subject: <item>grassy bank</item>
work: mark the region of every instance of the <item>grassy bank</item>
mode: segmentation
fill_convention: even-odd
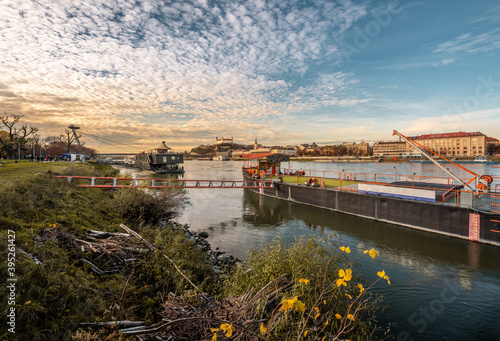
[[[247,340],[351,339],[358,340],[385,338],[383,330],[375,326],[378,300],[369,293],[369,286],[355,273],[356,259],[332,241],[309,238],[298,239],[294,245],[285,245],[279,239],[252,251],[246,262],[230,271],[214,272],[213,263],[228,260],[221,255],[207,254],[185,227],[178,226],[173,220],[186,202],[186,193],[181,189],[169,189],[154,193],[135,189],[83,189],[51,175],[116,176],[116,171],[108,166],[67,163],[8,163],[0,166],[0,207],[1,245],[15,245],[15,260],[10,266],[6,257],[1,258],[0,275],[5,284],[12,273],[17,280],[12,304],[3,298],[0,305],[4,317],[15,307],[16,338],[20,340],[107,340],[134,339],[133,334],[118,333],[116,328],[97,326],[98,322],[121,321],[142,321],[154,330],[141,335],[142,340],[165,339],[207,340],[211,338],[226,339],[237,337]],[[10,297],[9,289],[4,284],[0,289],[0,297]],[[2,329],[2,339],[13,335]],[[130,227],[135,231],[121,229],[120,223]],[[83,328],[82,322],[90,323],[93,328]]]
[[[81,189],[63,179],[56,179],[50,175],[115,176],[115,170],[107,166],[67,163],[23,163],[4,163],[0,169],[2,184],[0,192],[0,220],[2,245],[8,245],[8,236],[15,236],[16,255],[15,260],[15,305],[8,306],[6,300],[2,299],[2,312],[7,312],[10,307],[16,307],[16,338],[25,340],[70,339],[80,322],[110,320],[139,320],[152,323],[157,321],[159,307],[163,301],[162,296],[170,292],[181,294],[192,288],[164,256],[174,259],[179,267],[185,271],[196,285],[209,292],[213,286],[213,272],[204,254],[196,251],[180,230],[168,223],[160,230],[150,223],[171,219],[182,205],[184,198],[182,192],[165,191],[156,197],[134,189],[122,191],[95,189]],[[124,252],[126,256],[134,256],[135,260],[128,262],[117,253],[93,250],[80,240],[93,241],[84,237],[91,230],[114,232],[125,232],[120,227],[121,223],[132,226],[148,240],[153,241],[162,251],[140,253]],[[116,250],[122,251],[126,248],[144,250],[144,246],[129,238],[123,246],[114,241]],[[118,272],[99,276],[85,262],[101,265],[101,269],[118,268]],[[0,272],[2,278],[7,278],[7,258],[3,256]],[[5,298],[8,294],[6,286],[1,286],[0,295]],[[110,265],[123,261],[123,265],[115,267]],[[2,328],[3,337],[9,337],[8,333]],[[25,253],[36,258],[36,262]],[[171,197],[176,203],[168,202]]]

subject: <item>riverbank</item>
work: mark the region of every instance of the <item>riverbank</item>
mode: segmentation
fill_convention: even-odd
[[[186,198],[182,191],[165,191],[155,195],[137,189],[111,190],[78,188],[76,180],[71,183],[51,175],[116,176],[116,172],[109,167],[89,164],[55,163],[35,165],[3,164],[0,174],[4,182],[0,195],[0,220],[2,245],[12,245],[15,261],[2,259],[1,278],[16,278],[12,303],[1,301],[4,312],[14,307],[12,323],[19,339],[61,339],[86,340],[112,333],[121,338],[131,332],[117,332],[117,327],[125,327],[127,321],[142,329],[143,339],[193,333],[187,338],[202,339],[212,337],[210,329],[221,329],[225,323],[233,327],[236,334],[248,333],[249,339],[267,338],[271,340],[296,338],[299,326],[314,325],[316,319],[309,319],[298,313],[280,309],[282,300],[301,297],[291,303],[303,302],[305,312],[314,312],[317,291],[325,282],[319,280],[328,269],[329,283],[336,283],[339,268],[350,265],[334,243],[329,248],[311,238],[293,246],[294,253],[280,259],[268,249],[254,251],[244,263],[211,248],[204,233],[191,233],[189,227],[174,222],[176,211],[181,209]],[[377,332],[377,328],[369,327],[376,307],[372,298],[365,294],[370,303],[358,307],[363,316],[352,313],[353,319],[348,318],[350,308],[359,303],[337,299],[345,294],[355,297],[361,293],[354,277],[348,286],[334,287],[332,294],[325,295],[325,306],[321,308],[323,323],[329,322],[327,332],[334,336],[343,324],[351,324],[354,329],[344,336],[368,335]],[[285,255],[290,252],[285,245],[274,244],[273,250],[278,250]],[[2,297],[10,297],[9,288],[3,286],[0,290]],[[173,328],[165,328],[165,319],[177,325]],[[310,292],[300,279],[307,279]],[[334,305],[336,313],[342,314],[340,319],[334,318]],[[259,315],[261,319],[253,320],[247,317]],[[1,337],[10,337],[7,330]],[[237,302],[245,304],[235,308]]]

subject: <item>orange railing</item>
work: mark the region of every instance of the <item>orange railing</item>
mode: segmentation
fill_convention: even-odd
[[[305,176],[312,177],[321,177],[327,179],[334,179],[363,182],[383,182],[380,180],[391,181],[411,181],[420,182],[432,179],[439,179],[446,182],[446,184],[454,184],[454,179],[449,176],[434,176],[398,174],[396,172],[391,174],[387,173],[371,173],[351,172],[327,170],[282,169],[285,175],[297,175],[294,173],[301,171],[306,172]],[[467,182],[476,179],[474,178],[461,178],[462,181]],[[379,181],[376,181],[378,177]]]

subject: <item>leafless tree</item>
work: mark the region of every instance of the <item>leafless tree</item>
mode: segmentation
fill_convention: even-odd
[[[62,134],[57,137],[58,141],[62,143],[65,147],[66,148],[68,153],[72,152],[71,151],[71,146],[73,146],[76,139],[72,131],[68,129],[65,129],[64,134]],[[77,137],[79,138],[82,136],[79,134],[77,134]]]
[[[5,153],[9,157],[13,157],[17,149],[25,149],[25,146],[28,141],[28,137],[34,135],[38,132],[38,128],[26,125],[27,124],[21,124],[21,118],[24,116],[18,115],[10,115],[6,112],[0,116],[0,128],[3,128],[7,133],[7,138],[0,137],[0,147],[1,151]]]

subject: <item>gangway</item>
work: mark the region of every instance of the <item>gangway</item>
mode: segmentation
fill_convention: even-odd
[[[136,187],[141,188],[159,189],[164,188],[187,188],[185,189],[222,188],[242,189],[246,188],[257,189],[273,188],[273,181],[249,180],[250,181],[239,180],[197,180],[175,179],[162,179],[140,178],[105,177],[70,176],[53,176],[56,178],[66,178],[70,184],[74,180],[85,180],[91,182],[86,184],[78,184],[79,187],[88,188],[132,188]]]

